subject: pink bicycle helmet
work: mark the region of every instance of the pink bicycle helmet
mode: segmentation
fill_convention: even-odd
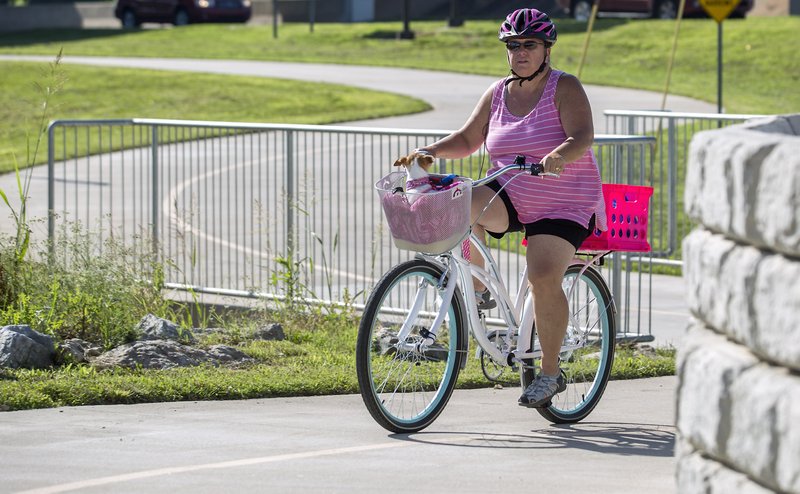
[[[505,21],[501,24],[498,35],[499,40],[505,42],[507,39],[515,37],[536,38],[540,39],[551,45],[555,43],[557,38],[557,34],[555,26],[547,14],[536,9],[530,8],[516,9],[506,17]]]

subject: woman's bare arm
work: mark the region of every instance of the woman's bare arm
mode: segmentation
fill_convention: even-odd
[[[566,134],[566,139],[543,159],[545,170],[560,173],[566,165],[582,157],[594,141],[594,132],[591,108],[585,92],[581,84],[577,78],[569,74],[565,74],[560,77],[557,88],[555,102],[559,112],[562,125]]]

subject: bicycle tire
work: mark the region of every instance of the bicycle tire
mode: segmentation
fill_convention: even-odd
[[[457,287],[434,344],[423,350],[408,350],[423,340],[420,331],[428,329],[441,305],[441,293],[436,287],[444,271],[444,267],[428,260],[418,258],[397,265],[382,277],[368,299],[360,322],[356,350],[356,366],[361,396],[370,414],[376,422],[389,431],[400,433],[416,432],[430,425],[441,413],[451,396],[461,369],[465,363],[468,341],[463,299]],[[397,341],[397,333],[391,330],[401,328],[416,295],[424,290],[423,303],[408,338],[403,342]]]
[[[584,265],[576,264],[567,268],[562,285],[567,293],[570,283],[578,283],[568,300],[570,319],[567,338],[577,335],[583,338],[582,347],[577,350],[561,353],[561,368],[567,382],[567,389],[553,397],[549,406],[536,409],[546,419],[556,424],[575,423],[587,417],[600,401],[609,379],[615,350],[616,326],[615,308],[612,302],[609,288],[600,274],[590,266],[577,278]],[[521,382],[523,389],[534,379],[533,367],[527,366],[521,374]],[[577,321],[580,327],[574,329],[572,321]]]

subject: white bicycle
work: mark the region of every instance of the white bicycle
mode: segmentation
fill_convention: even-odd
[[[393,225],[393,210],[383,203],[396,245],[419,251],[414,259],[399,264],[384,274],[369,297],[360,323],[356,351],[356,365],[361,395],[371,416],[387,430],[403,433],[416,432],[430,425],[446,406],[456,385],[459,373],[466,365],[470,332],[477,342],[484,375],[493,380],[506,368],[518,370],[523,389],[532,381],[541,353],[534,326],[533,301],[525,271],[521,272],[518,292],[512,297],[509,293],[489,249],[472,234],[468,216],[460,232],[452,233],[443,226],[438,229],[439,237],[417,244],[402,237],[400,229],[409,227],[409,218],[401,218]],[[574,423],[588,416],[601,399],[609,377],[614,356],[616,327],[615,306],[609,289],[601,274],[593,265],[617,248],[607,248],[582,259],[577,257],[567,270],[562,283],[569,305],[569,323],[560,354],[561,366],[568,388],[536,411],[553,423]],[[435,208],[449,219],[447,224],[463,222],[462,201],[470,202],[471,188],[486,183],[511,170],[525,170],[535,175],[541,173],[541,164],[514,164],[505,166],[489,177],[475,181],[460,178],[459,186],[442,190],[442,200],[432,199]],[[473,276],[490,289],[492,299],[497,302],[497,317],[489,318],[484,310],[479,310],[473,292]],[[382,197],[401,191],[402,174],[391,174],[376,185]],[[462,241],[467,236],[486,261],[484,270],[464,258]],[[436,215],[421,211],[419,206],[410,214],[429,218]],[[634,235],[642,239],[641,230],[636,228]],[[646,204],[643,225],[646,233]]]

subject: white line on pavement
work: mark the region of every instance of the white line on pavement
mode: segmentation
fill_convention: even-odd
[[[96,478],[18,492],[18,494],[53,494],[135,480],[204,470],[232,468],[262,464],[306,459],[327,456],[347,454],[413,445],[413,442],[399,441],[392,442],[304,452],[251,458],[204,464],[162,468]]]

